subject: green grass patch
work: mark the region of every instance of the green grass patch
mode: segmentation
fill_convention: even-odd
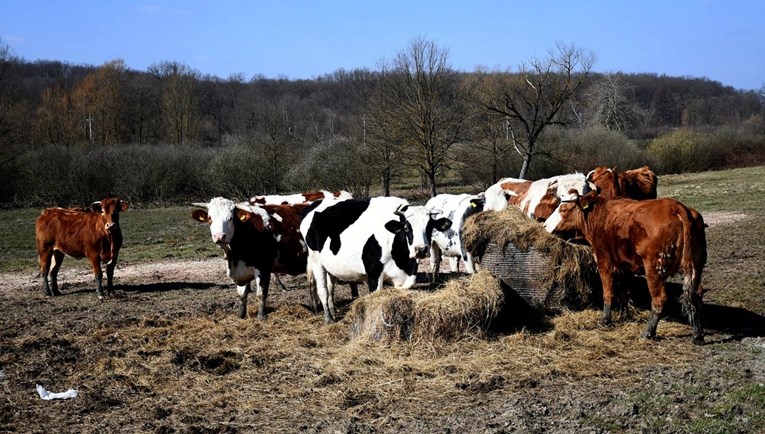
[[[674,198],[689,206],[697,209],[701,212],[720,211],[762,212],[762,197],[765,192],[765,166],[760,166],[728,170],[660,176],[658,186],[658,197],[669,197]]]
[[[163,208],[132,208],[121,214],[121,224],[124,240],[119,260],[122,264],[162,260],[199,259],[221,255],[220,250],[211,242],[208,227],[191,219],[191,207],[165,207]],[[0,272],[23,271],[33,271],[37,269],[38,263],[35,241],[35,223],[41,209],[15,209],[13,210],[0,210]],[[89,267],[86,260],[77,261],[67,257],[64,267]]]

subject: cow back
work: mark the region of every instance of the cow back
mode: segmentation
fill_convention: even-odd
[[[122,235],[119,225],[115,225],[109,230],[105,229],[106,220],[102,214],[96,212],[73,210],[61,208],[50,208],[44,210],[36,221],[36,238],[39,251],[49,246],[75,258],[89,257],[94,254],[100,255],[107,263],[118,252],[122,244]]]

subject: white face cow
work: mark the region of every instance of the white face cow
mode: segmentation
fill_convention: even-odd
[[[448,230],[434,233],[431,245],[431,266],[433,282],[437,280],[442,256],[447,256],[450,260],[451,271],[456,273],[459,269],[459,258],[463,260],[467,272],[472,274],[475,270],[472,254],[462,247],[462,230],[465,220],[472,215],[484,210],[485,197],[483,193],[477,195],[463,194],[458,195],[450,194],[440,194],[430,199],[425,206],[428,210],[437,211],[439,216],[444,216],[452,221],[452,227]]]
[[[410,254],[410,258],[422,259],[430,256],[431,245],[435,231],[442,232],[447,230],[453,225],[450,219],[443,217],[437,219],[435,218],[440,212],[440,210],[429,210],[422,206],[410,206],[404,212],[405,220],[411,224],[412,240]]]
[[[260,215],[264,224],[267,228],[270,217],[266,211],[257,206],[249,206],[246,203],[236,204],[231,200],[221,197],[212,198],[209,203],[196,203],[192,204],[207,209],[206,216],[202,216],[203,210],[195,210],[194,218],[198,220],[205,220],[209,223],[212,240],[214,243],[223,248],[233,239],[234,233],[234,220],[237,208]]]

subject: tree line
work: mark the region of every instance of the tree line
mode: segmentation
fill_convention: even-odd
[[[42,60],[30,62],[12,55],[9,47],[0,41],[0,173],[0,203],[21,203],[76,200],[68,190],[92,195],[107,187],[80,184],[104,183],[119,191],[130,187],[137,200],[180,200],[190,195],[271,193],[319,187],[347,188],[362,196],[374,191],[387,195],[412,183],[429,196],[453,184],[487,185],[506,175],[530,178],[589,168],[591,164],[631,165],[651,163],[662,171],[709,169],[696,161],[702,151],[710,168],[763,159],[765,90],[740,90],[703,78],[593,72],[595,54],[571,45],[559,44],[542,57],[523,60],[517,70],[460,72],[450,66],[447,50],[431,40],[416,36],[391,61],[381,61],[376,69],[339,70],[308,81],[235,74],[225,79],[204,75],[182,63],[170,61],[157,62],[144,71],[130,70],[120,58],[97,67]],[[69,178],[83,177],[67,190],[50,186],[46,176],[35,176],[35,170],[54,172],[62,168],[78,172]],[[106,164],[113,175],[126,170],[115,161],[121,153],[134,159],[122,185],[89,173]],[[672,140],[677,130],[692,131],[695,139]],[[691,147],[678,163],[674,146]],[[167,184],[165,177],[179,177],[161,191],[152,186]],[[137,178],[148,184],[138,189]],[[44,160],[56,168],[42,167]]]

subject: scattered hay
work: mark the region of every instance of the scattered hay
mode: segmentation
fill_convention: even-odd
[[[361,298],[354,302],[344,321],[351,323],[351,337],[380,340],[444,341],[482,335],[501,308],[504,300],[503,293],[497,280],[488,272],[480,272],[473,275],[450,281],[443,288],[436,292],[430,292],[399,289],[385,289]]]
[[[600,292],[596,266],[589,247],[569,243],[545,231],[542,225],[528,218],[513,206],[501,212],[485,212],[477,214],[468,219],[463,227],[463,241],[465,246],[479,260],[482,267],[488,270],[507,287],[519,295],[532,307],[545,311],[558,311],[563,308],[578,308],[591,304],[593,295]]]

